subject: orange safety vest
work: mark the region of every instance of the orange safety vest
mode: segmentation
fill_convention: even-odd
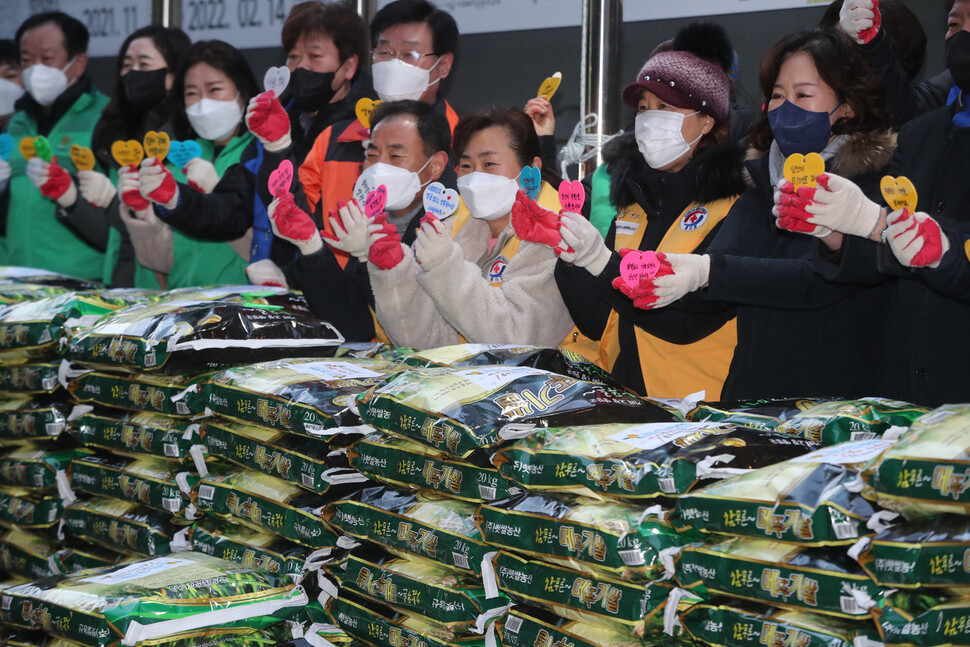
[[[652,397],[667,398],[680,398],[704,389],[707,400],[718,400],[732,359],[737,341],[736,319],[732,318],[719,329],[701,340],[688,344],[676,344],[664,341],[637,327],[635,333],[646,394]],[[667,231],[655,251],[669,253],[691,253],[727,214],[738,197],[734,196],[705,204],[694,203],[688,206]],[[639,249],[648,225],[648,215],[637,203],[617,214],[615,249]],[[615,310],[610,314],[599,348],[601,366],[612,371],[619,352],[619,315]]]

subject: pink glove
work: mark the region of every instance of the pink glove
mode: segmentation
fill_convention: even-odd
[[[265,91],[252,99],[246,111],[246,124],[249,129],[264,145],[269,151],[277,151],[290,145],[290,122],[289,117],[273,91]]]
[[[389,270],[396,266],[403,260],[404,252],[400,237],[395,226],[387,222],[386,212],[377,214],[373,219],[369,231],[370,242],[368,256],[368,260],[382,270]],[[374,225],[380,227],[375,229]]]
[[[162,162],[153,156],[142,161],[139,173],[139,183],[142,195],[153,202],[169,209],[173,209],[177,205],[178,194],[178,188],[174,178]]]
[[[612,283],[613,287],[621,292],[633,301],[633,306],[642,309],[651,309],[657,298],[654,285],[652,279],[641,279],[637,286],[631,287],[622,276],[617,276]],[[657,257],[660,262],[660,266],[654,278],[665,276],[673,274],[673,269],[663,253],[657,253]],[[619,254],[624,257],[633,250],[627,248],[619,249]]]
[[[267,209],[273,231],[276,236],[297,246],[304,255],[311,254],[321,249],[323,245],[320,235],[311,217],[297,206],[294,201],[293,195],[284,189],[280,189]]]
[[[140,190],[138,169],[133,166],[124,166],[119,169],[118,176],[118,190],[121,195],[121,201],[136,211],[144,211],[151,206],[151,202],[142,196]]]
[[[546,245],[555,248],[561,240],[559,215],[542,207],[528,197],[521,189],[517,193],[511,212],[511,220],[516,236],[522,240]]]
[[[933,218],[922,212],[909,213],[905,208],[894,212],[887,217],[887,228],[885,232],[885,238],[893,253],[901,264],[910,267],[938,267],[943,256],[950,248],[949,239],[944,235],[938,223]]]

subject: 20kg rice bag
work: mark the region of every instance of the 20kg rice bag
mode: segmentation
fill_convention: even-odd
[[[522,491],[517,487],[510,484],[491,463],[472,454],[467,461],[452,458],[446,453],[408,439],[381,432],[375,432],[360,439],[347,451],[351,465],[360,472],[375,480],[392,486],[433,491],[446,496],[473,502],[489,501],[506,498]]]
[[[243,423],[207,420],[202,427],[201,434],[210,455],[217,456],[241,466],[281,479],[317,494],[326,494],[336,486],[366,482],[368,478],[350,467],[346,453],[317,438],[308,438]]]
[[[179,529],[171,523],[171,515],[130,502],[104,497],[96,497],[85,501],[78,501],[66,507],[64,514],[65,526],[75,538],[89,542],[93,542],[112,549],[125,551],[147,556],[166,555],[171,552],[171,544]]]
[[[817,448],[816,443],[779,434],[719,423],[674,422],[639,425],[612,424],[562,427],[537,430],[530,436],[499,448],[493,460],[503,477],[531,491],[567,492],[597,498],[648,499],[659,496],[682,494],[692,490],[701,482],[737,474],[804,454]]]
[[[65,574],[93,568],[102,568],[115,565],[123,562],[140,559],[129,554],[110,550],[96,544],[87,544],[82,547],[74,546],[68,546],[58,552],[58,558],[63,566]]]
[[[11,397],[0,398],[0,443],[9,444],[24,441],[51,441],[57,438],[66,428],[72,405],[46,397],[32,397],[26,394],[18,394]]]
[[[682,523],[713,533],[775,539],[807,545],[849,545],[862,536],[880,531],[898,515],[881,510],[862,495],[864,484],[860,473],[871,461],[892,446],[892,441],[878,439],[846,443],[829,447],[780,463],[716,482],[680,497],[676,503],[676,513]]]
[[[56,488],[62,499],[70,502],[74,497],[70,490],[69,468],[71,460],[92,454],[91,450],[81,448],[56,450],[37,445],[26,445],[0,454],[0,484],[48,490]]]
[[[473,504],[429,494],[404,492],[385,487],[372,487],[363,489],[345,498],[327,505],[321,513],[323,518],[334,530],[361,539],[366,539],[395,551],[424,558],[469,573],[478,573],[487,548],[474,521],[475,508]]]
[[[902,592],[893,594],[872,609],[883,644],[887,647],[956,647],[970,644],[970,592],[966,589],[954,590],[954,596],[945,596],[934,593]]]
[[[417,617],[393,612],[389,609],[365,602],[359,598],[352,599],[346,596],[333,599],[330,604],[329,612],[339,626],[350,635],[363,641],[368,645],[379,647],[401,647],[405,645],[415,645],[421,647],[484,647],[488,644],[483,637],[477,636],[454,639],[449,639],[447,631]]]
[[[49,528],[57,524],[63,511],[63,503],[60,497],[53,494],[38,492],[27,488],[11,487],[0,487],[0,521],[16,525],[25,529],[40,529]]]
[[[5,590],[0,598],[3,621],[23,628],[38,629],[92,647],[111,647],[123,645],[148,645],[165,638],[192,639],[197,646],[205,637],[253,631],[278,623],[294,615],[308,601],[305,592],[280,578],[199,553],[181,553],[176,556],[149,559],[134,563],[46,579]]]
[[[777,431],[820,442],[824,445],[832,445],[850,441],[874,439],[895,427],[901,430],[909,427],[915,419],[926,413],[929,409],[905,402],[876,398],[846,401],[842,400],[821,403],[793,416],[779,424]]]
[[[271,534],[243,526],[212,519],[205,519],[195,524],[189,532],[189,537],[194,551],[204,553],[251,568],[288,578],[295,583],[301,582],[306,572],[306,561],[311,552],[308,548]]]
[[[56,545],[49,539],[28,531],[17,528],[12,528],[0,532],[0,567],[13,574],[33,579],[47,577],[65,572],[64,567],[59,557]]]
[[[389,375],[403,372],[407,368],[399,364],[377,360],[337,359],[326,360],[306,359],[294,359],[229,368],[202,382],[200,389],[201,399],[212,412],[232,419],[308,436],[324,436],[336,433],[338,428],[355,427],[361,424],[354,403],[354,397]]]
[[[27,393],[32,394],[51,393],[59,389],[61,385],[58,381],[59,362],[48,362],[46,363],[39,363],[15,365],[0,365],[0,391],[12,393]]]
[[[917,518],[947,512],[970,515],[970,404],[942,406],[916,420],[908,432],[866,470],[863,476],[875,492],[874,496],[882,506],[898,511],[908,518]]]
[[[71,461],[71,484],[75,492],[82,491],[98,496],[105,496],[131,502],[174,515],[181,515],[190,502],[189,493],[200,477],[193,472],[179,469],[178,465],[151,457],[144,457],[135,459],[120,457],[88,456]]]
[[[509,647],[558,647],[562,646],[579,647],[646,647],[655,645],[659,647],[693,647],[693,643],[689,643],[663,634],[653,634],[643,638],[631,635],[619,626],[608,626],[604,623],[596,624],[573,620],[567,620],[540,609],[518,605],[509,611],[499,628],[501,636],[501,645]]]
[[[932,518],[900,522],[871,537],[863,538],[853,550],[853,555],[858,554],[858,561],[876,583],[886,587],[903,588],[947,587],[970,586],[970,518],[957,515],[938,515]]]
[[[688,420],[698,422],[719,422],[768,431],[775,431],[779,424],[802,412],[828,400],[801,398],[803,399],[774,399],[703,402],[698,403],[687,415]]]
[[[70,377],[67,387],[73,398],[79,402],[127,410],[163,414],[167,416],[187,417],[204,414],[204,404],[184,395],[185,390],[201,378],[142,374],[130,375],[73,369],[65,369]]]
[[[627,581],[644,582],[661,577],[665,569],[664,560],[672,575],[672,557],[664,558],[690,542],[701,539],[700,533],[693,531],[679,534],[665,519],[665,513],[658,507],[648,510],[623,503],[603,503],[581,499],[559,499],[545,494],[522,494],[504,500],[483,504],[475,517],[485,543],[490,545],[530,555],[590,574],[615,577]]]
[[[115,412],[105,415],[97,411],[91,411],[73,419],[69,427],[69,432],[77,441],[86,446],[124,455],[139,456],[149,455],[157,458],[187,463],[192,458],[190,452],[193,446],[202,445],[198,423],[181,420],[160,414]]]
[[[469,368],[439,368],[415,369],[386,379],[357,399],[361,417],[367,424],[384,431],[410,437],[465,459],[476,450],[491,447],[503,441],[527,435],[537,428],[610,422],[659,422],[672,420],[673,416],[656,405],[643,400],[628,392],[601,384],[583,381],[534,368],[482,366]]]
[[[72,361],[97,367],[176,374],[212,370],[246,361],[267,361],[296,354],[307,356],[328,356],[344,339],[332,325],[314,318],[264,306],[224,302],[173,301],[131,307],[105,318],[97,324],[71,337],[69,351]]]

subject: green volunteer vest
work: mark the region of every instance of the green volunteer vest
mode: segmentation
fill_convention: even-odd
[[[101,280],[103,271],[103,253],[79,238],[71,228],[57,217],[55,202],[41,195],[25,174],[26,161],[20,153],[18,146],[21,138],[38,136],[36,122],[23,111],[17,111],[8,125],[8,131],[14,139],[15,146],[9,160],[11,166],[10,195],[7,229],[7,264],[40,268],[90,280]],[[47,136],[59,164],[72,175],[77,173],[69,155],[70,147],[74,144],[90,147],[93,129],[108,101],[107,97],[95,89],[80,96]]]

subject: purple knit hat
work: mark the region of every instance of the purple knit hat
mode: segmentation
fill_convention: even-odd
[[[712,117],[719,123],[728,119],[731,81],[718,62],[699,57],[688,51],[669,51],[659,53],[647,61],[637,76],[636,81],[624,88],[622,95],[624,103],[636,109],[641,93],[647,89],[666,102],[677,107],[697,110]]]

